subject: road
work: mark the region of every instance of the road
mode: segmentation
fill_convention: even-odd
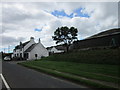
[[[85,88],[84,86],[75,84],[71,82],[65,80],[59,79],[50,75],[45,74],[31,69],[29,69],[25,67],[24,67],[12,62],[3,62],[3,72],[2,70],[3,75],[7,82],[11,89],[12,88]]]
[[[0,90],[2,89],[2,80],[0,76]]]

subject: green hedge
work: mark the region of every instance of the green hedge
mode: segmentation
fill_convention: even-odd
[[[50,56],[46,58],[43,59],[47,60],[46,59],[48,60],[59,61],[64,61],[77,62],[82,63],[97,64],[113,64],[118,65],[120,64],[120,60],[118,59],[120,59],[119,55],[120,53],[120,49],[104,49],[100,50],[93,50],[79,51],[70,52],[61,54],[55,54]]]

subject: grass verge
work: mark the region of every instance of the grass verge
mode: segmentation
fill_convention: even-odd
[[[120,83],[119,72],[118,67],[120,66],[116,65],[107,65],[91,64],[76,63],[70,62],[62,62],[64,61],[60,62],[54,61],[38,60],[39,61],[32,61],[26,62],[23,64],[34,66],[46,68],[59,71],[62,72],[69,73],[71,74],[80,76],[92,79],[93,79],[109,82],[116,83],[116,84]]]
[[[110,86],[108,86],[94,82],[93,82],[89,80],[84,80],[80,78],[70,75],[68,75],[64,73],[55,72],[54,70],[43,68],[36,66],[23,63],[17,63],[26,67],[28,67],[32,69],[34,69],[38,71],[46,73],[54,76],[66,79],[80,84],[90,86],[88,87],[95,88],[112,88],[117,90],[117,88],[114,88]]]

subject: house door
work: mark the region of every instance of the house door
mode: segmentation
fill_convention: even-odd
[[[35,58],[37,59],[38,55],[39,54],[35,54]]]
[[[22,53],[20,53],[20,60],[22,60]]]
[[[20,58],[22,58],[22,53],[20,53]]]
[[[27,60],[29,56],[29,53],[24,53],[24,59]]]

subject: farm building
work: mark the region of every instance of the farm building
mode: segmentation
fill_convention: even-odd
[[[47,47],[47,49],[50,55],[51,54],[58,53],[62,53],[66,51],[66,47],[65,49],[64,45],[59,45],[55,46]]]
[[[86,48],[101,47],[120,47],[120,28],[115,28],[117,29],[113,29],[102,32],[87,38],[83,40],[75,41],[71,47],[73,48],[71,49],[81,49]]]

